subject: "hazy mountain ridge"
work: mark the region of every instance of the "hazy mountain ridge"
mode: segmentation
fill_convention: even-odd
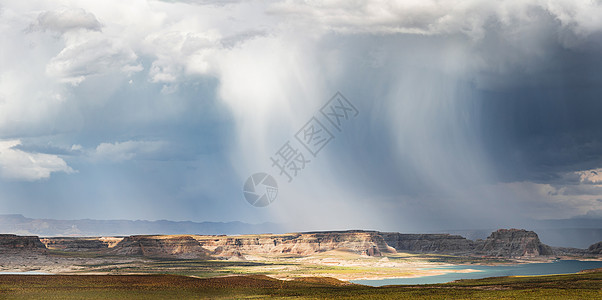
[[[250,224],[236,221],[230,222],[203,222],[159,220],[155,221],[137,220],[93,220],[89,219],[73,220],[38,219],[27,218],[19,214],[0,215],[0,232],[21,235],[54,236],[121,236],[138,235],[161,234],[165,235],[176,234],[192,234],[201,235],[224,234],[253,234],[270,232],[274,233],[283,232],[280,225],[273,223]]]

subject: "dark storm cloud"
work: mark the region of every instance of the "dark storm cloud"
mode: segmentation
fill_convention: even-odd
[[[551,87],[547,86],[490,93],[486,92],[487,99],[483,103],[483,126],[482,130],[483,140],[493,160],[498,162],[497,166],[503,179],[509,181],[532,180],[542,182],[559,179],[562,173],[602,167],[602,98],[602,89],[599,84],[593,85],[574,84],[566,87],[560,86]]]

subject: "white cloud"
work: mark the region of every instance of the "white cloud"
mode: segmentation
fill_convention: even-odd
[[[137,57],[133,51],[115,42],[101,36],[87,35],[84,41],[74,40],[68,40],[68,44],[58,55],[51,59],[46,68],[46,72],[49,76],[58,77],[61,81],[74,84],[78,84],[88,76],[122,69],[130,72],[140,70],[140,68],[128,64],[135,64]]]
[[[43,31],[48,30],[60,33],[64,33],[69,31],[81,29],[95,31],[100,31],[102,26],[95,16],[94,14],[86,12],[86,11],[80,8],[67,8],[65,7],[60,9],[40,13],[35,23],[30,26],[31,30],[41,30]]]
[[[505,71],[537,69],[537,65],[554,65],[554,59],[547,50],[554,43],[578,47],[580,39],[599,31],[602,26],[602,4],[594,1],[562,1],[558,0],[502,1],[387,1],[383,0],[363,1],[299,1],[231,2],[226,10],[210,1],[190,3],[171,3],[156,1],[122,2],[64,1],[59,4],[43,0],[34,4],[7,0],[1,12],[0,31],[4,54],[0,54],[0,79],[0,85],[43,86],[32,91],[19,91],[7,96],[8,88],[0,87],[0,95],[9,103],[27,103],[28,110],[16,104],[14,110],[0,104],[0,115],[19,115],[18,119],[35,121],[40,117],[33,114],[34,107],[50,106],[56,103],[43,103],[45,94],[70,93],[57,83],[78,84],[93,75],[114,75],[127,81],[133,73],[142,71],[142,64],[149,66],[148,81],[165,84],[164,93],[176,91],[179,83],[189,79],[191,75],[213,76],[225,82],[232,75],[223,73],[229,60],[241,59],[255,48],[252,44],[254,40],[294,43],[298,41],[321,42],[320,37],[332,32],[394,34],[402,33],[418,35],[463,36],[460,40],[453,41],[468,60],[445,59],[445,64],[456,64],[469,71],[480,70],[493,71],[492,79],[480,73],[475,80],[485,86],[501,82],[495,75]],[[501,35],[499,43],[480,48],[471,43],[465,36],[478,40],[488,31]],[[285,57],[290,48],[299,48],[298,44],[278,49],[261,49],[276,57]],[[326,62],[332,64],[350,49],[339,49],[340,53]],[[380,57],[380,64],[388,63],[385,50]],[[60,38],[54,37],[43,31],[60,33]],[[22,35],[23,28],[35,29],[28,34]],[[451,53],[453,49],[445,49],[443,55]],[[445,68],[432,63],[433,68]],[[43,110],[53,112],[53,106]]]
[[[75,172],[72,168],[68,166],[66,162],[57,155],[53,155],[37,153],[30,153],[14,148],[22,143],[20,140],[7,140],[5,141],[0,141],[0,175],[2,178],[18,180],[33,181],[49,178],[52,172],[60,172],[71,173]]]
[[[133,141],[109,143],[100,143],[90,154],[91,158],[96,161],[105,161],[120,162],[137,158],[147,158],[161,151],[166,145],[166,143],[161,141]]]
[[[322,1],[302,1],[293,0],[275,3],[271,8],[271,12],[309,20],[308,24],[316,24],[332,30],[351,33],[363,32],[380,33],[440,34],[454,34],[461,33],[470,35],[475,38],[481,38],[488,25],[498,24],[513,32],[521,31],[521,27],[533,25],[548,17],[559,20],[561,25],[579,34],[585,35],[602,29],[602,21],[599,17],[602,12],[602,6],[599,2],[591,1],[538,0],[526,1],[507,0],[503,1],[482,1],[478,0],[464,1],[414,0],[393,1],[389,0],[355,1],[338,0]]]
[[[149,74],[151,82],[172,83],[178,81],[183,76],[189,74],[207,74],[211,71],[214,64],[211,60],[215,53],[221,49],[220,38],[219,34],[211,30],[204,32],[166,31],[151,34],[144,40],[148,47],[152,49],[156,58],[153,62]]]
[[[592,184],[597,184],[602,183],[602,169],[594,169],[590,170],[578,171],[574,173],[579,176],[579,179],[581,183]]]

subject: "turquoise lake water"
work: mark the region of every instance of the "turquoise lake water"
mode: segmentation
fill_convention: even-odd
[[[479,272],[463,273],[450,273],[442,275],[428,276],[412,278],[399,278],[376,280],[353,280],[352,283],[374,286],[393,285],[405,285],[426,284],[443,283],[461,279],[476,279],[490,277],[524,275],[539,275],[560,274],[573,273],[587,269],[602,268],[602,261],[588,261],[566,260],[561,260],[549,263],[534,263],[510,265],[490,266],[468,265],[464,265],[436,268],[437,269],[456,269],[454,270],[468,269],[479,270]]]

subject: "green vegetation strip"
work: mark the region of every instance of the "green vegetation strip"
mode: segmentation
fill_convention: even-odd
[[[5,299],[183,299],[211,298],[216,299],[241,298],[290,298],[307,299],[330,298],[353,299],[471,299],[475,298],[490,299],[508,299],[512,298],[531,299],[602,299],[602,271],[595,272],[561,275],[518,277],[503,277],[472,280],[464,280],[452,283],[416,286],[387,286],[378,288],[359,285],[352,285],[330,278],[311,277],[288,281],[283,281],[260,275],[236,276],[216,278],[196,278],[173,275],[0,275],[0,298]]]

